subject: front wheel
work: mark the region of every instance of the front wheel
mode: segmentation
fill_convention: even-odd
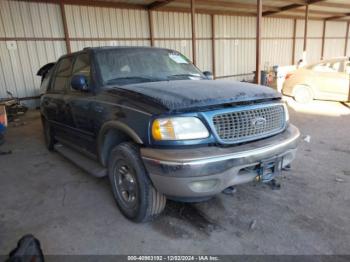
[[[150,180],[140,157],[138,148],[135,144],[127,142],[129,143],[123,143],[115,147],[110,153],[108,165],[108,173],[114,197],[119,208],[125,217],[136,222],[144,222],[149,220],[162,212],[166,204],[166,197],[154,188]]]
[[[302,85],[296,85],[294,88],[294,98],[296,102],[304,104],[312,102],[313,98],[313,94],[311,90],[308,86]]]

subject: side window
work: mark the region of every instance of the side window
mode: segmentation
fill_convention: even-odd
[[[55,73],[55,78],[53,82],[53,91],[57,91],[59,92],[64,91],[67,85],[67,80],[70,79],[71,75],[72,63],[72,57],[66,57],[68,58],[63,58],[59,63],[57,69]]]
[[[43,76],[40,88],[40,94],[44,94],[48,90],[51,77],[52,73],[53,70],[49,70],[46,74],[47,75]]]
[[[313,67],[313,71],[323,73],[328,73],[343,72],[344,70],[343,66],[344,66],[342,61],[337,61],[335,62],[329,62],[321,64],[319,64]]]
[[[89,86],[90,84],[90,78],[91,69],[90,62],[90,58],[89,54],[85,53],[77,56],[73,66],[73,71],[72,75],[82,75],[86,76],[88,83]]]
[[[342,68],[343,70],[342,66],[342,62],[340,61],[338,61],[331,64],[331,69],[335,71],[333,72],[341,72],[343,71]]]

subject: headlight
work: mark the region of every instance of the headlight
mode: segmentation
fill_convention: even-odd
[[[160,118],[153,121],[152,128],[152,135],[155,140],[182,140],[197,139],[206,138],[210,135],[207,129],[204,125],[201,120],[195,117],[174,117],[172,118]]]
[[[289,115],[288,108],[286,103],[282,104],[284,105],[285,119],[286,122],[290,121],[289,120]]]

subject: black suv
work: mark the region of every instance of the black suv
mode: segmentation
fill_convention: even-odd
[[[288,111],[279,94],[267,87],[232,81],[213,81],[209,72],[202,73],[184,56],[173,50],[144,47],[103,47],[101,48],[87,48],[79,52],[63,56],[55,63],[50,63],[39,70],[38,74],[42,76],[42,88],[45,92],[41,99],[41,112],[46,143],[49,150],[55,149],[93,175],[100,177],[108,175],[116,202],[124,215],[134,221],[145,221],[158,214],[164,209],[167,198],[182,201],[200,201],[205,200],[231,186],[252,181],[270,181],[281,172],[282,168],[290,164],[295,156],[299,134],[298,129],[289,123]]]

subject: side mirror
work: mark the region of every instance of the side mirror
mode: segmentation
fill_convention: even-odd
[[[212,72],[208,71],[204,71],[203,73],[205,77],[209,80],[213,80],[213,76]]]
[[[71,80],[71,87],[76,90],[81,91],[87,91],[89,90],[88,83],[86,76],[82,75],[74,75]]]

